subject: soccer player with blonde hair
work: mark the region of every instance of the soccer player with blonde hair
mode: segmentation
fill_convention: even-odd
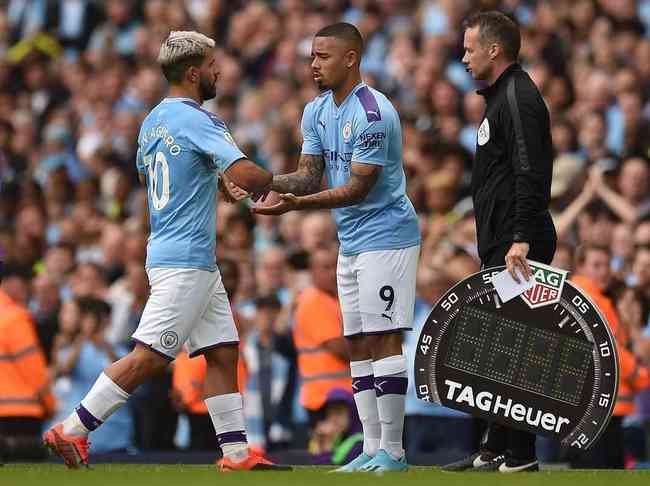
[[[248,451],[242,399],[237,387],[238,336],[228,300],[215,259],[217,179],[224,175],[240,187],[254,194],[268,192],[272,179],[272,175],[248,159],[239,149],[222,120],[216,115],[200,107],[204,101],[215,97],[219,68],[213,40],[197,32],[172,32],[161,46],[158,61],[170,86],[169,93],[144,119],[138,139],[137,166],[140,181],[147,186],[151,232],[148,243],[146,267],[151,287],[151,293],[137,329],[132,337],[136,344],[133,351],[105,369],[86,396],[68,418],[48,431],[44,437],[46,444],[72,468],[88,462],[88,434],[98,427],[126,402],[132,392],[147,379],[164,371],[186,343],[190,356],[204,355],[207,363],[205,400],[224,458],[218,462],[222,471],[243,470],[286,469]]]

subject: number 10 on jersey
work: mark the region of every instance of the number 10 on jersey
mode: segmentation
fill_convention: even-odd
[[[155,155],[147,155],[143,157],[143,161],[148,173],[150,182],[149,185],[153,209],[160,210],[166,206],[169,201],[170,195],[169,166],[165,154],[159,150]],[[162,187],[160,192],[159,183],[159,174],[161,177]],[[157,194],[161,192],[160,196]]]

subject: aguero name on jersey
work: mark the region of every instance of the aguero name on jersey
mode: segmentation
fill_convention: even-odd
[[[233,162],[246,157],[236,145],[224,123],[214,114],[201,108],[195,101],[187,98],[165,98],[149,113],[143,122],[138,139],[137,169],[146,176],[150,219],[150,233],[147,249],[146,268],[191,268],[216,271],[215,249],[216,245],[216,205],[218,172],[224,172]]]
[[[376,183],[364,200],[357,205],[333,209],[343,256],[349,256],[368,251],[406,248],[420,243],[420,234],[417,216],[413,206],[406,194],[406,183],[402,163],[402,137],[399,116],[389,100],[379,92],[360,82],[338,107],[331,91],[325,92],[306,105],[301,125],[303,138],[302,154],[323,155],[329,185],[332,189],[345,185],[350,178],[352,162],[380,165],[382,169]]]

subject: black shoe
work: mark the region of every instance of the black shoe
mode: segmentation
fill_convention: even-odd
[[[505,455],[497,455],[492,457],[492,459],[488,461],[483,461],[484,463],[473,468],[467,472],[496,472],[500,470],[501,465],[505,463],[506,459]]]
[[[509,457],[504,462],[499,465],[498,470],[501,473],[533,472],[539,472],[539,465],[538,461],[534,458],[529,459],[525,460],[514,459]]]
[[[441,468],[442,471],[451,472],[459,472],[471,470],[476,470],[491,464],[496,458],[501,457],[503,462],[503,456],[498,456],[498,455],[485,452],[478,452],[456,462],[446,465]],[[496,465],[497,469],[499,464]]]

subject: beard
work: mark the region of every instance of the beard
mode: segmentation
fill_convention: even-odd
[[[334,90],[338,88],[342,83],[335,80],[333,82],[332,78],[326,80],[323,76],[322,78],[315,80],[315,83],[320,92],[323,92],[329,90]]]
[[[199,93],[201,97],[204,101],[209,100],[215,98],[216,94],[216,82],[215,82],[202,78],[199,84]]]

